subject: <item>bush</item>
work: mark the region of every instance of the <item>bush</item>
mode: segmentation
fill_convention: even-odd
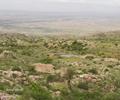
[[[58,75],[50,75],[47,77],[47,81],[48,83],[51,82],[59,81],[60,80],[60,76]]]
[[[21,71],[21,68],[18,66],[14,66],[13,68],[12,66],[12,71]]]
[[[76,41],[74,41],[69,47],[70,50],[75,51],[79,53],[85,53],[85,52],[87,48],[86,49],[86,44]]]
[[[27,86],[24,90],[23,94],[21,98],[21,100],[52,100],[52,97],[49,92],[42,87],[38,84],[34,83],[30,84],[32,85]]]
[[[78,88],[85,90],[88,90],[89,88],[88,83],[84,82],[80,82],[78,86]]]
[[[105,95],[103,100],[120,100],[120,93],[116,93],[112,92],[114,93],[108,93]]]
[[[63,94],[63,99],[61,100],[104,100],[102,98],[102,94],[98,91],[99,92],[95,91],[97,92],[91,92],[85,91],[87,92],[82,92],[76,89],[71,92],[67,94]]]
[[[93,68],[88,71],[93,74],[98,74],[98,72],[96,68]]]
[[[39,61],[42,63],[49,64],[53,62],[53,59],[49,57],[42,57],[44,58]]]
[[[9,83],[0,83],[0,90],[5,91],[6,91],[6,88],[7,90],[10,86],[10,84]]]

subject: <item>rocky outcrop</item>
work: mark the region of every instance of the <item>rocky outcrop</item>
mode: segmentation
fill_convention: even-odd
[[[54,66],[51,64],[45,64],[37,63],[32,65],[34,66],[36,71],[38,72],[45,73],[54,73]]]

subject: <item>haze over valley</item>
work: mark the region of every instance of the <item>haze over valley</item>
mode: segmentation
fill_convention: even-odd
[[[0,31],[3,32],[10,32],[15,33],[13,32],[32,34],[52,34],[74,34],[85,35],[87,34],[104,32],[115,31],[119,31],[120,29],[120,18],[119,20],[120,15],[116,13],[110,13],[106,14],[104,13],[82,12],[48,12],[22,11],[4,11],[2,10],[0,14]]]

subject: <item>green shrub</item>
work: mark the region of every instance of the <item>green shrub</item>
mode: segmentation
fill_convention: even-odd
[[[5,91],[6,91],[6,88],[7,90],[10,86],[10,84],[6,82],[7,83],[0,83],[0,90]]]
[[[76,89],[71,92],[66,94],[61,95],[63,96],[62,100],[102,100],[102,95],[99,91],[87,92],[88,91],[84,92],[80,91]]]
[[[113,93],[109,93],[105,94],[103,100],[120,100],[120,92],[118,93],[117,93],[111,92]]]
[[[73,51],[75,51],[79,53],[85,53],[86,49],[87,49],[86,46],[86,45],[88,45],[81,42],[75,41],[70,45],[69,49]]]
[[[13,68],[12,66],[12,71],[21,71],[21,68],[18,66],[14,66]]]
[[[54,82],[60,80],[60,76],[58,75],[49,75],[47,78],[47,82],[49,83],[50,82]]]
[[[21,98],[23,99],[21,100],[52,100],[52,96],[50,94],[50,92],[49,92],[38,84],[34,83],[30,83],[32,84],[26,87],[25,88],[23,94]]]
[[[45,57],[41,59],[40,62],[43,63],[48,64],[52,63],[53,59],[49,57]]]
[[[88,71],[89,72],[93,74],[98,74],[98,72],[96,68],[93,68]]]
[[[88,83],[86,82],[80,82],[78,86],[78,88],[85,90],[88,90],[89,88]]]

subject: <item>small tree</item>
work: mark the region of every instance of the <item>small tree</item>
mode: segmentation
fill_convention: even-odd
[[[70,90],[72,90],[71,83],[71,79],[72,79],[74,74],[74,70],[71,68],[70,67],[67,71],[66,76],[68,86]]]

